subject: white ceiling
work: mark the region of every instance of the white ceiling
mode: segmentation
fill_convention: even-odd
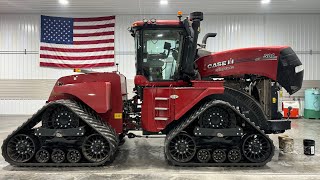
[[[202,11],[206,14],[218,14],[259,13],[320,13],[320,0],[271,0],[271,3],[267,5],[262,5],[259,0],[167,0],[169,1],[168,5],[160,5],[159,0],[69,0],[69,5],[65,6],[60,5],[57,0],[0,0],[0,13],[36,13],[49,14],[64,13],[71,14],[69,13],[94,14],[112,14],[116,15],[125,14],[175,14],[179,9],[185,13],[188,13],[192,11]]]

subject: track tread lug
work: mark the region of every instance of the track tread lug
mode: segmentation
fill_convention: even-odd
[[[250,121],[250,119],[245,116],[246,115],[240,113],[238,109],[234,106],[231,106],[230,103],[219,100],[214,100],[207,103],[205,103],[188,117],[183,120],[181,120],[180,124],[179,124],[168,133],[165,139],[165,156],[169,164],[171,164],[175,166],[190,167],[206,166],[223,167],[259,167],[263,166],[271,160],[274,154],[274,147],[273,142],[266,134],[265,135],[263,130],[260,130],[260,128],[261,127],[253,125],[256,123]],[[263,162],[259,163],[179,163],[170,158],[167,151],[166,152],[166,147],[169,143],[174,137],[175,136],[181,132],[191,123],[196,119],[198,118],[200,114],[207,109],[212,106],[218,104],[222,104],[229,107],[237,114],[242,118],[242,121],[244,121],[249,124],[258,132],[267,138],[271,143],[272,147],[272,151],[268,159]]]
[[[9,135],[7,137],[4,141],[2,147],[2,154],[6,161],[14,166],[25,167],[68,167],[97,166],[101,166],[108,162],[112,162],[114,159],[115,153],[118,147],[118,138],[115,130],[102,120],[102,118],[95,113],[92,109],[90,109],[82,103],[72,100],[58,100],[56,101],[50,102],[45,105],[34,114],[34,115],[21,125]],[[110,143],[111,147],[111,154],[109,158],[102,162],[98,163],[17,163],[10,160],[4,152],[5,146],[4,146],[12,136],[19,133],[22,129],[27,128],[33,127],[41,121],[40,115],[47,109],[57,105],[61,105],[67,107],[72,111],[78,115],[80,119],[86,123],[98,133],[104,137]]]

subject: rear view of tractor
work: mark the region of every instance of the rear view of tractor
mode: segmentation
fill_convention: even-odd
[[[181,20],[181,13],[178,20],[159,20],[153,19],[134,22],[129,32],[135,38],[136,56],[135,96],[131,99],[127,99],[126,78],[117,72],[107,73],[101,73],[86,71],[82,74],[63,77],[57,81],[48,100],[47,104],[5,139],[2,148],[2,153],[6,161],[13,165],[20,166],[98,166],[114,160],[118,146],[122,144],[124,136],[133,137],[129,130],[143,130],[144,134],[166,134],[164,151],[166,160],[171,164],[181,166],[263,166],[272,159],[274,152],[274,146],[267,134],[283,132],[291,127],[290,121],[281,119],[281,116],[274,116],[273,95],[283,86],[291,95],[301,88],[303,77],[303,70],[301,62],[292,49],[287,46],[262,47],[238,49],[214,53],[209,52],[205,48],[207,38],[216,36],[215,32],[205,35],[201,45],[197,44],[200,31],[200,23],[203,19],[203,14],[199,12],[193,12],[188,19]]]

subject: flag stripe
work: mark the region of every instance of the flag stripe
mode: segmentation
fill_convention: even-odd
[[[84,37],[75,37],[74,36],[73,41],[92,41],[97,40],[110,39],[114,39],[114,35],[106,35],[104,36],[100,36]]]
[[[88,44],[90,45],[84,44],[75,45],[69,44],[59,44],[47,43],[41,42],[40,46],[47,47],[59,48],[72,49],[86,49],[93,48],[110,47],[114,47],[114,43],[113,42],[109,43],[95,44]]]
[[[73,60],[75,61],[90,60],[103,59],[114,58],[114,55],[110,55],[94,56],[84,56],[80,57],[76,56],[58,56],[54,55],[40,54],[40,58],[54,59],[65,60]]]
[[[109,27],[113,27],[116,25],[113,23],[109,24],[98,25],[86,26],[73,26],[74,29],[100,29]]]
[[[40,66],[52,67],[69,68],[86,68],[97,67],[114,66],[114,62],[104,63],[88,64],[66,64],[52,63],[40,62]]]
[[[114,35],[114,31],[105,31],[107,32],[102,32],[90,33],[78,34],[74,34],[73,37],[86,37],[99,36],[110,35]]]
[[[115,20],[109,20],[105,21],[99,21],[85,22],[74,22],[73,25],[76,26],[87,26],[91,25],[90,26],[94,25],[98,25],[109,24],[115,23]]]
[[[83,22],[98,21],[102,21],[115,19],[115,16],[108,16],[104,17],[100,17],[86,18],[74,18],[74,22]]]
[[[42,46],[41,45],[40,50],[52,51],[59,52],[92,52],[103,51],[107,51],[114,50],[114,47],[106,47],[96,48],[92,48],[76,49],[72,49],[62,48],[48,47]],[[41,54],[43,54],[42,52]]]
[[[109,28],[95,29],[74,29],[73,32],[75,34],[80,34],[95,33],[106,32],[111,31],[115,31],[115,28],[113,27],[107,27]]]
[[[113,43],[114,41],[114,39],[105,39],[103,40],[86,41],[73,41],[74,46],[75,45],[84,44],[94,44],[109,43]]]
[[[68,64],[89,64],[102,63],[106,63],[113,62],[113,60],[111,59],[101,59],[93,61],[91,60],[78,61],[68,60],[62,60],[48,59],[44,58],[42,62],[52,63],[56,63],[63,64],[63,63]]]
[[[114,55],[114,51],[113,50],[109,51],[102,51],[86,52],[65,52],[51,51],[41,50],[40,53],[41,54],[55,56],[62,56],[69,57],[67,56],[74,57],[72,56],[81,57],[86,57],[99,56],[110,55]]]

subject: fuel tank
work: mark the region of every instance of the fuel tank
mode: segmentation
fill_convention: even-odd
[[[295,52],[288,46],[270,46],[268,47],[260,47],[244,48],[224,51],[200,56],[195,62],[198,69],[199,73],[202,78],[209,78],[218,77],[218,78],[243,76],[244,75],[253,75],[264,76],[278,82],[281,86],[285,88],[290,95],[296,92],[301,88],[303,79],[303,67],[301,62]]]

